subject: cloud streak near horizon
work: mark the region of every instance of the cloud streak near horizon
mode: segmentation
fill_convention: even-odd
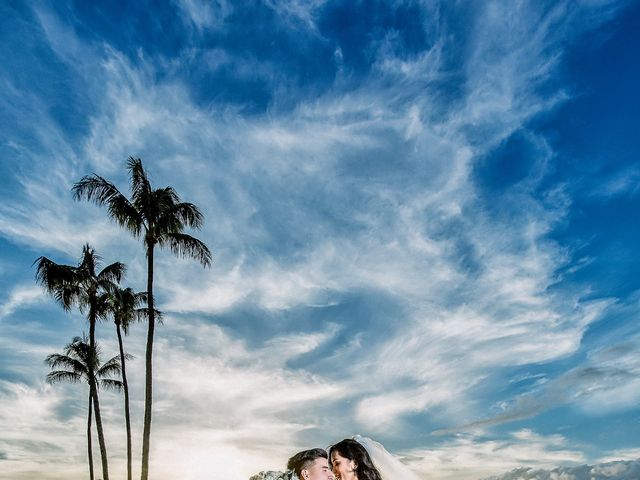
[[[166,320],[158,332],[152,469],[160,476],[247,478],[261,469],[280,469],[295,449],[326,444],[357,432],[374,437],[428,478],[479,478],[524,466],[539,468],[595,462],[638,447],[632,426],[637,421],[640,380],[639,280],[638,228],[627,220],[638,211],[638,141],[627,122],[640,98],[627,80],[639,68],[626,61],[624,46],[640,39],[632,27],[640,12],[625,2],[380,2],[367,6],[351,2],[207,2],[184,0],[159,5],[152,16],[138,3],[118,11],[74,3],[3,6],[2,50],[6,63],[0,68],[3,174],[0,210],[1,282],[0,400],[11,407],[0,418],[0,461],[22,477],[60,478],[84,473],[83,447],[84,406],[80,389],[44,386],[44,356],[59,350],[86,326],[77,311],[69,318],[35,287],[31,263],[40,255],[73,264],[87,241],[106,259],[128,263],[127,283],[142,291],[146,275],[142,246],[108,220],[105,210],[71,200],[70,186],[92,171],[127,189],[124,161],[129,155],[141,157],[156,186],[170,185],[204,211],[205,227],[195,234],[215,252],[211,270],[162,252],[157,259],[157,297]],[[119,399],[112,397],[104,409],[115,472],[125,468]],[[134,355],[131,384],[142,385],[143,326],[135,327],[126,345]],[[105,323],[99,330],[105,350],[116,351],[113,327]],[[142,391],[133,392],[134,417],[141,419]],[[54,441],[61,427],[66,433],[63,445]]]

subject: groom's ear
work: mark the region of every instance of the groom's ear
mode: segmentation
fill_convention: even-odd
[[[309,473],[307,469],[302,469],[301,471],[302,479],[299,480],[308,480],[310,477]]]

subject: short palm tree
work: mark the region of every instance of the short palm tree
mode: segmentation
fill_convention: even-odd
[[[105,363],[101,364],[98,346],[93,347],[88,343],[86,337],[76,337],[65,348],[62,354],[57,353],[48,356],[45,361],[53,370],[47,376],[47,381],[52,384],[64,382],[77,383],[84,381],[89,385],[89,400],[87,430],[87,442],[90,479],[94,479],[91,430],[92,420],[92,407],[95,412],[96,424],[102,427],[98,393],[99,387],[117,389],[122,387],[121,382],[110,377],[120,373],[120,361],[119,357],[113,357]]]
[[[140,308],[146,301],[147,297],[145,292],[135,292],[130,288],[123,288],[116,285],[109,293],[108,301],[115,324],[119,347],[121,368],[122,381],[124,394],[125,414],[125,420],[127,440],[127,475],[128,480],[132,480],[132,451],[131,428],[128,384],[126,373],[126,360],[128,356],[124,351],[122,333],[128,334],[130,324],[146,314],[146,309]]]
[[[83,247],[82,256],[77,266],[59,264],[43,256],[36,260],[36,279],[62,306],[66,311],[70,310],[72,306],[77,305],[82,312],[86,312],[89,325],[89,346],[94,350],[96,345],[95,334],[95,329],[97,321],[105,318],[108,313],[108,306],[106,302],[107,292],[115,283],[120,281],[125,271],[125,265],[119,262],[115,262],[101,269],[101,258],[88,244]],[[102,423],[97,421],[98,415],[96,410],[96,424],[101,455],[104,480],[109,480],[107,452]],[[90,390],[96,394],[93,399],[94,410],[98,408],[97,392]]]
[[[85,199],[93,202],[100,206],[106,206],[110,217],[136,237],[143,239],[147,260],[147,288],[148,326],[145,360],[145,399],[141,480],[148,480],[150,436],[152,413],[152,363],[155,322],[155,313],[153,289],[155,247],[169,247],[175,255],[196,258],[204,267],[211,264],[211,253],[203,242],[183,232],[186,227],[199,229],[204,219],[199,209],[193,204],[181,201],[176,191],[170,186],[154,189],[139,158],[129,157],[127,163],[130,178],[131,200],[122,194],[114,184],[95,174],[83,177],[72,189],[76,200]]]

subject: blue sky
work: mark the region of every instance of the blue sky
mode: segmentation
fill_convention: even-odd
[[[206,225],[197,235],[215,252],[210,270],[163,252],[157,256],[156,293],[166,321],[157,333],[152,469],[155,478],[245,478],[260,470],[282,468],[293,452],[360,433],[376,439],[430,479],[475,479],[525,466],[541,470],[639,458],[640,396],[640,231],[636,220],[640,205],[640,95],[637,90],[640,4],[622,1],[386,2],[281,1],[243,2],[179,0],[168,2],[4,2],[0,8],[0,196],[0,478],[67,478],[85,474],[84,395],[81,388],[46,385],[44,359],[87,328],[80,312],[65,313],[35,285],[32,262],[41,255],[73,264],[88,241],[106,260],[128,263],[127,285],[144,290],[145,264],[141,245],[111,223],[101,208],[73,201],[69,188],[85,174],[96,172],[127,190],[125,160],[130,155],[141,157],[156,186],[171,185],[203,210]],[[120,398],[104,394],[107,440],[115,475],[123,475],[125,451]],[[141,324],[126,340],[133,362],[134,453],[140,450],[144,330]],[[117,352],[112,324],[102,324],[98,332],[105,351]]]

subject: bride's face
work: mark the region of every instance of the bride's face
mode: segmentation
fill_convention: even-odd
[[[334,475],[335,475],[337,480],[352,480],[357,479],[356,471],[356,465],[354,461],[346,458],[342,456],[335,450],[331,452],[331,463]]]

